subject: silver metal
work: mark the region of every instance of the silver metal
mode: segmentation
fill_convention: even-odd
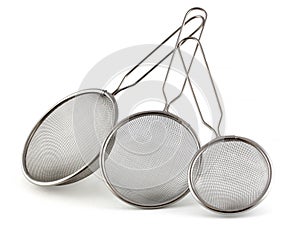
[[[176,202],[185,196],[189,191],[188,187],[178,195],[174,198],[169,201],[159,204],[146,205],[129,199],[118,191],[112,182],[111,182],[107,172],[107,168],[105,164],[107,158],[105,152],[112,149],[110,146],[110,141],[115,139],[114,137],[118,132],[119,129],[130,121],[143,117],[151,115],[167,118],[174,121],[175,124],[179,124],[184,127],[193,138],[196,145],[195,149],[200,149],[200,144],[197,137],[196,133],[190,125],[185,121],[177,116],[165,111],[146,111],[148,112],[143,112],[132,115],[117,124],[109,135],[104,143],[103,147],[101,151],[100,160],[101,170],[106,184],[113,194],[121,200],[129,204],[139,208],[148,209],[154,209],[161,208],[167,206]],[[122,173],[119,174],[122,175]]]
[[[209,73],[209,77],[214,90],[216,94],[216,97],[220,112],[221,117],[220,115],[218,126],[218,130],[217,131],[210,125],[206,121],[203,116],[198,102],[197,99],[193,86],[191,82],[191,79],[188,77],[187,80],[189,84],[193,97],[197,107],[198,112],[203,123],[217,136],[220,134],[220,125],[223,117],[223,113],[219,98],[218,97],[213,80],[209,70],[207,62],[204,55],[203,56],[205,61],[206,67]],[[178,45],[178,49],[182,63],[183,63],[184,70],[187,74],[188,76],[189,71],[188,69],[187,71],[185,64],[181,51],[180,47],[188,40],[192,40],[197,41],[196,47],[195,50],[194,55],[195,57],[198,47],[202,48],[201,49],[203,55],[203,49],[201,43],[199,42],[200,40],[201,34],[199,38],[199,39],[192,37],[189,37],[182,40],[180,42]],[[189,68],[191,68],[193,63],[192,61]]]
[[[144,79],[144,78],[163,62],[166,59],[171,55],[173,54],[176,49],[175,47],[172,51],[171,51],[164,57],[158,62],[135,82],[134,83],[127,86],[121,88],[122,85],[128,75],[129,75],[144,62],[162,46],[171,38],[177,33],[179,32],[181,35],[182,28],[188,24],[195,19],[200,18],[203,22],[207,19],[207,14],[205,10],[201,8],[191,8],[186,14],[184,23],[168,37],[159,45],[144,58],[126,74],[125,74],[120,83],[116,89],[113,93],[113,95],[115,95],[122,91],[134,86]],[[204,12],[205,16],[200,15],[196,15],[186,20],[187,15],[192,11],[197,10],[202,10],[200,11]],[[204,23],[201,23],[198,28],[192,32],[189,36],[189,37],[194,35],[196,33],[201,29],[201,34],[203,29]],[[178,37],[179,38],[180,34]]]
[[[85,178],[98,168],[98,167],[93,164],[98,164],[97,159],[99,158],[99,154],[96,154],[94,158],[90,161],[86,162],[83,166],[73,173],[57,180],[51,181],[41,181],[34,178],[30,174],[27,167],[26,163],[26,159],[29,146],[35,133],[38,129],[49,116],[57,109],[72,100],[73,98],[81,96],[84,94],[88,94],[97,93],[100,95],[104,95],[110,100],[113,105],[114,111],[113,121],[116,122],[118,117],[118,109],[116,101],[114,97],[115,95],[124,90],[134,86],[142,80],[151,72],[162,62],[174,52],[172,51],[164,57],[141,77],[136,81],[134,83],[121,88],[122,85],[125,79],[136,69],[148,58],[153,54],[164,44],[177,33],[181,30],[183,26],[198,18],[204,18],[198,15],[188,19],[183,25],[176,30],[169,36],[159,45],[144,58],[135,66],[127,73],[124,76],[116,90],[111,94],[103,90],[88,89],[86,90],[77,92],[65,98],[53,107],[49,112],[45,114],[42,118],[35,126],[31,132],[25,144],[25,145],[22,157],[23,170],[26,178],[31,182],[38,185],[43,186],[62,185],[72,183],[81,179]],[[193,35],[198,32],[202,28],[202,24],[197,28],[189,35]]]
[[[225,214],[231,213],[232,214],[241,213],[254,208],[255,207],[264,199],[268,191],[271,182],[272,176],[272,172],[270,159],[265,151],[260,145],[253,141],[247,138],[236,136],[219,136],[201,148],[200,152],[195,155],[191,163],[189,170],[188,180],[189,188],[193,196],[201,205],[210,210],[218,213]],[[269,177],[264,189],[259,197],[245,208],[231,211],[222,210],[206,203],[197,192],[197,190],[194,185],[192,180],[193,174],[193,167],[196,165],[197,159],[201,159],[201,156],[209,147],[224,141],[240,141],[244,143],[248,144],[256,148],[261,154],[261,155],[265,160],[268,165],[267,164],[268,168]]]
[[[271,163],[265,151],[256,143],[252,140],[236,136],[220,136],[220,125],[223,117],[223,113],[218,94],[201,44],[199,39],[191,37],[183,39],[178,45],[180,47],[182,43],[188,40],[193,40],[197,42],[202,54],[218,104],[220,111],[220,116],[217,130],[207,123],[203,117],[189,76],[189,72],[184,65],[186,75],[192,91],[202,122],[217,135],[215,139],[204,146],[197,152],[189,168],[189,187],[194,197],[206,207],[212,210],[223,213],[237,213],[245,211],[257,205],[264,197],[269,187],[272,177]],[[215,160],[210,160],[203,155],[207,153],[215,156]],[[239,163],[225,163],[219,158],[223,156],[224,160]],[[241,184],[237,187],[235,181],[239,183],[248,183],[245,185]],[[203,167],[207,167],[207,170],[199,169],[199,165]],[[182,55],[179,48],[179,52],[183,63]],[[200,181],[200,185],[197,190],[196,186]],[[240,157],[232,161],[232,157]],[[224,175],[221,179],[220,172]],[[247,173],[247,179],[243,178]],[[206,179],[201,183],[205,175]],[[252,185],[251,181],[256,181]],[[209,192],[205,191],[204,186]],[[239,149],[234,151],[231,149]],[[256,160],[254,164],[252,160]],[[191,179],[195,179],[194,183]],[[228,153],[231,156],[227,157]],[[206,199],[204,200],[204,194]]]
[[[105,141],[101,151],[101,168],[104,179],[108,187],[118,198],[131,205],[142,208],[160,208],[173,203],[185,196],[188,191],[188,185],[185,178],[174,176],[169,177],[172,181],[163,182],[160,179],[163,174],[157,171],[158,167],[141,161],[146,157],[151,156],[159,157],[159,161],[162,156],[172,159],[164,150],[167,147],[162,145],[157,149],[149,154],[145,151],[144,143],[148,145],[146,142],[136,142],[145,140],[144,136],[151,133],[151,147],[156,147],[160,141],[164,139],[164,135],[160,133],[159,127],[155,127],[155,123],[161,123],[163,128],[167,131],[171,127],[172,134],[165,135],[171,142],[167,143],[171,150],[174,146],[180,146],[179,150],[183,149],[189,158],[185,157],[185,160],[178,165],[183,165],[183,167],[174,165],[179,163],[173,161],[169,167],[174,170],[183,170],[183,175],[188,174],[184,170],[186,164],[187,168],[196,150],[200,148],[200,144],[195,133],[192,129],[186,122],[174,115],[168,112],[170,105],[178,99],[182,95],[188,75],[186,77],[180,93],[172,100],[168,102],[165,91],[165,86],[178,44],[181,34],[189,13],[195,10],[199,10],[205,13],[205,17],[201,16],[202,20],[200,28],[203,28],[207,15],[205,11],[200,8],[194,8],[189,11],[185,15],[171,59],[162,89],[165,101],[165,106],[163,111],[149,111],[138,113],[127,118],[114,127],[114,128]],[[180,137],[180,142],[173,143],[178,137],[180,129],[187,138],[187,135],[192,136],[193,140],[188,143],[192,148],[187,146],[186,142],[186,138]],[[130,149],[124,147],[123,143],[128,144],[135,143],[139,148],[128,150]],[[172,157],[178,157],[177,149]],[[166,119],[171,120],[171,122],[167,124]],[[139,152],[143,148],[144,154]],[[148,175],[144,174],[146,169]],[[132,172],[137,172],[133,176]],[[189,69],[193,61],[193,57]]]
[[[67,102],[79,96],[90,94],[97,94],[104,95],[108,98],[113,102],[114,114],[112,115],[116,116],[112,119],[116,124],[118,114],[118,110],[117,105],[115,99],[111,94],[106,91],[98,89],[89,89],[85,90],[79,91],[68,96],[59,102],[54,106],[40,119],[32,130],[25,144],[22,157],[22,162],[23,172],[28,181],[34,184],[41,186],[51,186],[68,184],[73,182],[72,180],[74,179],[83,172],[87,173],[87,176],[93,172],[90,168],[96,164],[99,156],[97,156],[81,168],[75,172],[65,177],[58,180],[45,182],[46,181],[40,181],[33,178],[32,177],[29,172],[26,164],[27,152],[28,148],[35,133],[44,121],[50,115],[59,107],[63,105]]]
[[[186,78],[184,82],[183,86],[179,94],[173,99],[168,103],[168,102],[165,90],[166,85],[167,81],[172,65],[178,46],[184,26],[188,22],[187,18],[191,13],[195,11],[199,11],[200,13],[198,16],[202,18],[202,22],[199,28],[201,28],[201,29],[199,37],[200,39],[204,28],[207,17],[207,13],[204,9],[197,7],[193,8],[191,8],[185,15],[182,24],[181,29],[179,32],[175,46],[174,52],[172,54],[169,66],[168,67],[166,75],[163,83],[162,90],[165,101],[165,110],[167,111],[170,105],[180,98],[184,90],[186,83],[186,81],[190,78]],[[189,73],[191,67],[197,50],[197,47],[196,47],[193,54],[189,67],[187,71]],[[181,42],[181,45],[185,43],[186,39]],[[184,62],[182,63],[185,69],[186,69]],[[200,15],[204,13],[204,16]],[[182,59],[182,55],[180,54],[181,55],[181,59]]]

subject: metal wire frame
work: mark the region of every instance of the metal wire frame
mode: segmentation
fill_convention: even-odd
[[[31,177],[26,165],[26,157],[28,148],[31,141],[35,133],[46,118],[59,107],[70,100],[83,94],[92,94],[97,93],[102,94],[106,96],[110,99],[113,104],[114,108],[115,116],[113,121],[116,123],[118,116],[118,109],[116,101],[114,97],[115,95],[124,90],[134,86],[140,82],[166,59],[172,54],[174,50],[169,53],[164,57],[155,65],[136,81],[132,84],[121,88],[122,84],[126,78],[144,62],[177,33],[181,31],[183,27],[192,21],[198,18],[203,20],[203,16],[199,15],[190,18],[182,25],[177,29],[160,44],[145,57],[136,65],[128,72],[125,74],[116,90],[111,94],[105,90],[97,89],[89,89],[77,92],[70,95],[65,98],[58,103],[47,112],[38,122],[32,130],[29,136],[26,141],[23,152],[22,156],[22,160],[23,172],[26,178],[32,183],[37,185],[44,186],[62,185],[72,183],[85,177],[91,174],[94,170],[87,170],[96,163],[99,157],[99,154],[95,156],[92,160],[82,167],[77,171],[65,177],[58,180],[45,182],[37,180]],[[201,23],[199,27],[194,30],[190,35],[194,35],[196,33],[202,28],[203,24]],[[193,8],[189,10],[190,12]],[[206,16],[206,12],[203,10],[205,13]]]
[[[165,106],[163,111],[148,111],[132,115],[127,118],[123,120],[114,127],[112,131],[109,135],[104,143],[101,153],[100,163],[103,176],[106,184],[113,194],[123,201],[134,206],[141,208],[152,209],[157,208],[161,208],[174,203],[183,197],[189,192],[189,187],[179,195],[176,198],[162,204],[154,205],[145,205],[134,202],[128,199],[118,192],[110,181],[108,175],[106,171],[105,162],[105,153],[109,145],[110,140],[114,138],[114,134],[124,125],[130,121],[135,119],[141,117],[149,115],[158,115],[161,117],[166,117],[183,126],[193,137],[199,150],[200,144],[196,135],[196,134],[189,124],[179,117],[168,112],[169,106],[181,97],[187,80],[190,76],[186,75],[184,83],[181,90],[177,96],[172,100],[169,103],[165,92],[165,87],[174,58],[176,52],[178,48],[178,43],[184,27],[186,24],[188,15],[192,12],[197,10],[202,13],[204,12],[205,16],[198,16],[202,18],[202,24],[198,27],[202,29],[199,37],[201,37],[203,30],[207,17],[207,13],[201,8],[191,8],[186,14],[183,20],[178,37],[176,43],[175,47],[172,52],[172,56],[162,88],[163,93],[165,101]],[[189,72],[195,56],[197,47],[196,47],[189,67],[187,72]],[[179,43],[181,45],[186,41]],[[182,64],[185,66],[184,61]]]
[[[199,114],[204,125],[206,126],[215,134],[216,138],[211,141],[200,149],[195,156],[192,161],[189,168],[188,183],[193,196],[203,205],[207,208],[216,212],[223,213],[240,213],[255,207],[257,205],[263,200],[269,188],[271,182],[272,176],[272,171],[270,159],[264,149],[258,144],[250,139],[238,136],[221,136],[220,131],[220,125],[222,121],[223,116],[223,112],[220,101],[208,64],[202,45],[199,39],[193,37],[185,38],[178,43],[178,48],[181,60],[183,64],[184,70],[187,77],[186,81],[188,81],[196,104]],[[268,180],[263,191],[259,197],[253,202],[246,207],[238,210],[232,211],[227,211],[218,209],[207,204],[197,194],[194,186],[192,180],[193,168],[196,163],[197,159],[211,146],[222,141],[229,141],[227,140],[239,142],[239,141],[250,145],[257,149],[263,158],[267,165]],[[197,45],[200,49],[206,68],[208,72],[210,81],[212,85],[215,96],[217,100],[218,106],[220,111],[220,115],[218,125],[216,130],[204,119],[193,88],[189,75],[189,70],[186,69],[180,48],[181,45],[188,40],[196,41]]]

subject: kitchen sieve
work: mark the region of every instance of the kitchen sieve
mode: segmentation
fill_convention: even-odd
[[[238,136],[220,136],[220,126],[222,119],[223,113],[220,102],[211,74],[202,46],[199,40],[195,38],[187,38],[178,43],[180,44],[188,40],[192,40],[196,41],[202,54],[205,65],[208,71],[213,90],[217,100],[220,111],[220,116],[217,131],[205,121],[203,117],[192,86],[190,85],[199,113],[204,124],[215,134],[216,138],[198,150],[190,165],[188,178],[190,190],[195,198],[203,205],[209,209],[223,213],[235,213],[244,211],[257,205],[262,200],[268,189],[271,181],[272,174],[270,161],[266,153],[260,145],[249,139]],[[184,65],[187,76],[189,75],[187,70]]]
[[[200,147],[196,134],[189,124],[182,119],[170,113],[169,110],[170,105],[180,98],[184,90],[187,79],[186,77],[179,94],[169,101],[165,90],[167,81],[176,50],[174,50],[162,88],[162,92],[165,100],[165,106],[163,111],[148,111],[135,114],[128,117],[116,125],[105,141],[102,149],[101,158],[101,168],[106,183],[110,190],[120,199],[132,205],[143,208],[160,208],[175,202],[184,196],[188,191],[188,167],[194,155]],[[200,8],[195,8],[186,14],[181,28],[183,28],[187,17],[190,12],[200,9],[201,13],[205,13],[203,25],[206,19],[206,13]],[[180,30],[176,45],[176,47],[181,34]]]
[[[118,117],[118,107],[114,96],[120,92],[135,85],[143,79],[163,61],[172,54],[172,51],[168,54],[134,83],[125,87],[121,87],[126,78],[149,57],[153,54],[164,44],[177,33],[182,29],[178,28],[158,46],[143,59],[126,74],[121,81],[118,87],[112,94],[100,89],[89,89],[77,92],[63,99],[41,118],[30,133],[25,145],[22,158],[23,170],[26,178],[31,182],[38,185],[43,186],[62,185],[72,183],[85,178],[99,168],[99,162],[97,162],[99,155],[99,150],[104,140],[115,124]],[[197,18],[201,17],[195,16],[188,19],[186,24]],[[201,27],[200,25],[192,34],[196,33]]]

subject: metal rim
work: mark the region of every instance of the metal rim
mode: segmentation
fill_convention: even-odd
[[[114,187],[111,183],[108,176],[107,175],[105,166],[104,162],[105,162],[104,158],[105,156],[104,151],[106,150],[108,143],[117,130],[129,121],[146,115],[159,115],[165,117],[167,117],[175,121],[183,126],[187,129],[194,139],[197,145],[198,149],[202,148],[195,132],[191,126],[185,121],[177,116],[165,111],[144,111],[146,112],[137,113],[130,116],[124,119],[116,125],[108,136],[103,144],[101,151],[100,159],[100,165],[101,169],[104,179],[105,184],[116,197],[125,202],[138,208],[147,209],[156,209],[161,208],[174,203],[176,202],[185,196],[189,191],[189,187],[187,186],[186,190],[181,194],[177,197],[169,201],[162,204],[156,205],[142,205],[134,202],[122,196]]]
[[[216,138],[202,147],[194,157],[190,165],[188,173],[188,183],[190,191],[193,196],[201,205],[210,210],[221,214],[239,214],[254,208],[255,207],[264,199],[269,189],[272,177],[272,172],[271,163],[269,158],[265,150],[258,144],[252,140],[249,139],[244,137],[236,136],[221,136],[217,138]],[[229,141],[240,141],[248,144],[255,147],[260,153],[263,157],[267,164],[268,168],[268,174],[269,178],[264,190],[256,201],[252,202],[248,207],[242,209],[231,211],[226,211],[218,209],[206,203],[196,192],[194,185],[192,181],[192,176],[193,168],[197,159],[204,153],[208,147],[222,140]]]
[[[102,94],[109,98],[113,103],[113,106],[115,114],[113,121],[115,126],[118,116],[118,110],[117,103],[114,96],[107,92],[107,91],[100,89],[86,89],[74,93],[66,97],[59,102],[48,111],[36,124],[30,133],[27,139],[23,150],[22,159],[22,167],[23,173],[28,181],[29,181],[34,184],[41,186],[47,186],[62,185],[67,182],[74,177],[81,173],[85,170],[99,158],[99,153],[89,162],[75,172],[63,178],[57,180],[51,181],[40,181],[33,178],[31,176],[27,168],[26,161],[27,151],[30,143],[35,133],[46,118],[54,111],[60,106],[72,99],[79,96],[87,94]]]

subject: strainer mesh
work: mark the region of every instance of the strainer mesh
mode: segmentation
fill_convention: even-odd
[[[227,140],[220,140],[207,147],[202,153],[198,154],[192,166],[191,179],[192,190],[200,201],[206,206],[217,211],[228,212],[232,212],[241,211],[248,208],[261,199],[269,185],[270,177],[270,164],[263,152],[255,146],[237,139]]]
[[[149,113],[132,117],[127,121],[120,124],[106,142],[108,148],[104,151],[103,167],[106,177],[108,183],[115,193],[124,200],[128,201],[133,204],[146,207],[151,207],[160,206],[171,202],[183,195],[188,189],[187,179],[188,171],[188,167],[193,156],[199,148],[199,146],[195,136],[188,127],[179,122],[168,115],[163,113]],[[110,145],[112,140],[113,146]]]
[[[105,138],[108,134],[113,126],[115,117],[114,102],[105,95],[94,92],[90,92],[70,98],[62,104],[56,107],[41,123],[32,136],[27,147],[25,158],[26,169],[30,178],[37,181],[44,182],[56,181],[66,177],[74,173],[88,164],[99,154],[101,146]],[[76,180],[81,179],[90,174],[93,170],[87,170],[76,177]],[[91,165],[96,170],[99,165]]]

